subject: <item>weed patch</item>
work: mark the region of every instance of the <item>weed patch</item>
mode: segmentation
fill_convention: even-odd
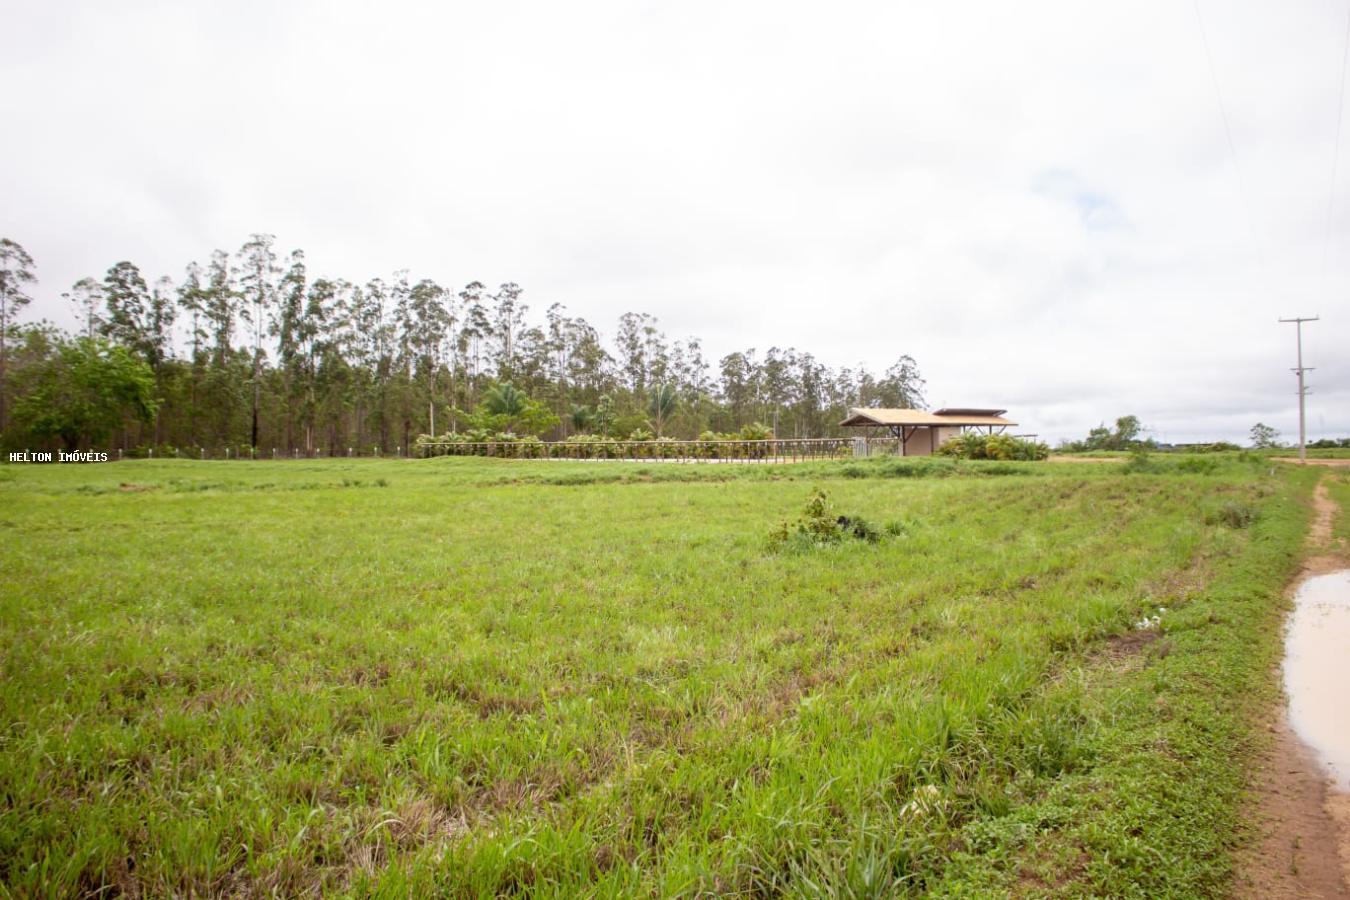
[[[800,516],[794,521],[785,521],[771,531],[768,540],[769,548],[774,551],[803,552],[839,544],[850,539],[872,544],[879,543],[885,533],[861,515],[843,515],[836,512],[825,491],[818,488],[812,492]]]

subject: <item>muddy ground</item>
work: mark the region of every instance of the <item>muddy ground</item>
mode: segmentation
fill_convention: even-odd
[[[1350,794],[1334,790],[1321,763],[1293,730],[1287,718],[1287,704],[1284,698],[1268,713],[1267,726],[1274,738],[1261,752],[1253,782],[1250,816],[1259,830],[1259,838],[1239,856],[1234,895],[1252,898],[1327,898],[1350,897]],[[1290,597],[1306,578],[1350,566],[1350,552],[1332,537],[1332,524],[1339,511],[1322,483],[1314,493],[1314,520],[1309,536],[1310,556],[1290,590]],[[1350,464],[1350,460],[1308,460],[1316,464]]]

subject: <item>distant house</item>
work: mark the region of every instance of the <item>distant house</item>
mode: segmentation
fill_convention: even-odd
[[[924,456],[933,454],[941,445],[954,436],[972,430],[993,434],[1005,432],[1006,428],[1018,424],[1003,417],[1004,409],[944,408],[931,412],[913,409],[875,408],[850,408],[848,417],[839,424],[843,427],[884,428],[900,440],[901,456]]]

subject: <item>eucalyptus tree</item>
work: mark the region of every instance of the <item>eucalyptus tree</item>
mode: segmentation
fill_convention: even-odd
[[[364,342],[371,393],[369,411],[375,418],[378,444],[383,447],[389,443],[389,431],[388,386],[396,360],[395,348],[397,340],[396,321],[390,310],[390,286],[382,279],[377,277],[369,280],[357,295],[359,299],[357,306],[360,335]]]
[[[189,384],[188,439],[194,444],[198,442],[197,421],[198,402],[197,391],[204,367],[205,347],[209,334],[206,328],[206,308],[207,292],[202,282],[203,272],[198,263],[192,262],[186,267],[184,279],[177,288],[178,308],[188,315],[188,338],[190,351],[188,376]]]
[[[883,375],[876,383],[878,405],[891,408],[922,408],[925,404],[924,390],[926,385],[924,379],[920,375],[916,361],[910,355],[904,355],[885,371]]]
[[[553,383],[559,408],[566,408],[569,399],[568,382],[569,361],[572,347],[570,338],[571,320],[565,313],[565,307],[559,303],[554,303],[546,311],[548,363],[548,376]]]
[[[580,394],[584,398],[598,400],[600,395],[608,389],[612,382],[613,358],[605,348],[599,331],[580,316],[568,320],[565,338],[568,346],[566,354],[567,367],[565,379],[574,393]]]
[[[326,278],[319,278],[310,284],[306,293],[304,313],[296,332],[300,362],[300,375],[303,394],[299,415],[305,431],[305,449],[308,454],[315,449],[315,432],[317,425],[319,398],[319,382],[321,374],[339,358],[340,349],[332,329],[336,317],[335,312],[339,286]]]
[[[303,251],[297,249],[291,253],[288,266],[280,281],[278,309],[272,331],[277,339],[278,364],[283,380],[282,389],[286,415],[285,441],[288,447],[293,446],[296,414],[303,390],[305,357],[303,351],[306,330],[311,325],[306,321],[307,305],[307,270]]]
[[[416,388],[416,372],[418,361],[418,342],[411,309],[411,288],[408,270],[402,269],[394,273],[393,281],[388,285],[387,308],[390,325],[390,366],[383,391],[382,404],[386,410],[385,421],[396,418],[400,424],[402,437],[398,446],[409,446],[412,436],[412,418],[415,413],[413,394]],[[381,443],[388,442],[387,429]]]
[[[36,283],[34,262],[26,250],[16,242],[7,238],[0,238],[0,431],[5,428],[7,421],[7,394],[6,373],[8,352],[7,343],[10,331],[19,311],[32,301],[26,290],[27,285]]]
[[[491,333],[494,338],[497,378],[509,379],[515,376],[519,338],[525,327],[525,317],[529,307],[520,300],[523,290],[515,282],[501,284],[496,294],[491,295],[493,310],[491,317]]]
[[[80,330],[86,338],[92,338],[99,332],[103,322],[102,309],[105,303],[103,287],[95,278],[85,277],[76,282],[70,291],[62,294],[62,298],[70,304],[80,325]]]
[[[264,359],[263,338],[269,327],[269,320],[275,313],[278,294],[277,280],[280,270],[273,246],[275,239],[272,234],[252,234],[239,251],[240,265],[239,284],[245,303],[241,310],[242,316],[249,326],[253,339],[251,438],[250,445],[256,448],[259,442],[259,412],[261,403],[262,373]]]
[[[177,316],[176,289],[172,279],[166,276],[160,276],[151,289],[146,328],[146,345],[149,351],[148,359],[153,369],[157,371],[173,354],[173,325]]]
[[[762,397],[765,407],[759,419],[767,423],[772,423],[776,438],[777,434],[779,414],[790,404],[792,391],[790,367],[790,350],[786,352],[777,347],[771,347],[766,353],[760,368],[760,381],[762,388]]]
[[[623,314],[620,318],[615,340],[619,370],[626,387],[636,396],[645,392],[647,370],[643,337],[644,316],[632,312]]]
[[[730,421],[724,421],[721,430],[733,430],[739,425],[748,421],[758,404],[759,394],[759,375],[755,356],[756,352],[753,348],[746,351],[730,353],[720,361],[720,397],[725,407],[724,414],[729,413]]]
[[[530,392],[551,400],[556,400],[556,393],[550,376],[551,354],[549,341],[544,329],[537,326],[529,326],[520,331],[514,339],[513,370],[517,381],[525,385]],[[558,410],[559,404],[554,402],[551,407]]]
[[[644,380],[649,385],[665,383],[670,367],[670,356],[669,345],[656,317],[642,313],[642,352],[644,368]]]
[[[203,352],[206,357],[201,379],[203,406],[211,409],[213,426],[210,435],[213,442],[228,443],[237,440],[236,417],[242,407],[247,367],[245,362],[237,357],[234,345],[234,332],[240,313],[241,298],[229,254],[222,250],[216,250],[212,254],[205,270],[201,299],[202,317],[209,341],[209,349],[204,345]]]
[[[420,368],[426,380],[427,399],[430,434],[435,434],[435,415],[438,376],[445,364],[445,353],[453,323],[452,312],[446,303],[446,290],[430,279],[423,279],[410,288],[406,323],[408,343],[415,348],[417,359],[413,369]]]
[[[828,385],[831,374],[827,367],[817,362],[809,352],[793,352],[791,359],[792,378],[795,384],[793,418],[794,436],[824,435],[835,424],[823,422],[822,418],[828,404]],[[840,419],[847,413],[841,412]]]
[[[148,363],[161,392],[165,386],[164,363],[172,353],[172,325],[176,315],[175,288],[168,278],[157,279],[154,289],[149,288],[135,263],[123,261],[110,267],[101,288],[108,315],[99,328],[104,336],[138,354]],[[157,443],[161,435],[161,423],[157,414],[155,421],[155,438]]]
[[[486,345],[492,334],[492,326],[485,304],[486,288],[481,282],[472,281],[458,295],[462,310],[462,324],[459,334],[459,345],[464,365],[466,391],[465,396],[466,405],[472,403],[476,395],[477,382],[482,372],[483,356]]]
[[[108,269],[103,280],[103,294],[107,315],[100,328],[101,333],[114,342],[138,351],[149,360],[150,354],[148,344],[150,295],[149,288],[138,267],[130,261],[120,261]]]

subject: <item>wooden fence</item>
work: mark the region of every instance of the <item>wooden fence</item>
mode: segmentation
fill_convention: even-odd
[[[597,460],[652,460],[678,462],[792,462],[823,459],[837,459],[898,452],[898,441],[894,439],[820,438],[814,439],[726,440],[649,440],[645,441],[613,440],[547,442],[541,441],[496,441],[476,442],[438,441],[420,442],[415,447],[415,455],[423,458],[442,456],[478,456],[512,459]]]
[[[506,459],[585,460],[643,460],[677,462],[708,462],[775,463],[899,454],[899,440],[891,438],[839,438],[743,440],[608,440],[548,442],[537,440],[467,442],[457,441],[422,441],[409,448],[355,447],[313,450],[239,447],[215,448],[193,447],[160,447],[85,451],[93,459],[110,462],[126,459],[167,459],[243,461],[324,459],[358,457],[371,458],[477,456]],[[56,462],[58,453],[54,451],[25,451],[11,456],[25,457],[11,462]]]

